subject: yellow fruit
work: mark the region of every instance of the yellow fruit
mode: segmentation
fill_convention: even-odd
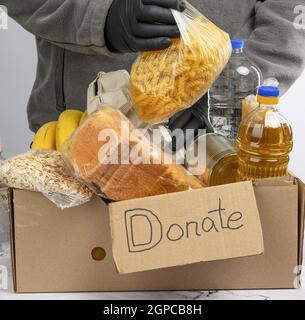
[[[57,121],[53,121],[43,125],[37,132],[34,138],[32,146],[32,149],[39,150],[56,150],[56,135]]]
[[[80,121],[79,125],[81,125],[85,122],[88,117],[88,113],[89,112],[85,111],[82,116]]]
[[[65,110],[59,117],[56,132],[56,148],[59,152],[64,142],[68,140],[72,133],[76,130],[79,125],[81,118],[83,114],[81,111],[75,110]]]

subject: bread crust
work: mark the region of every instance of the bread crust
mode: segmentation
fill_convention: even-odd
[[[64,152],[72,167],[76,175],[84,181],[94,192],[103,197],[116,201],[132,199],[200,188],[204,187],[200,181],[184,169],[181,165],[175,164],[165,164],[166,157],[162,151],[154,147],[144,136],[140,139],[132,133],[134,128],[125,116],[115,109],[107,106],[103,106],[89,117],[85,122],[73,135],[67,144]],[[109,151],[109,155],[116,152],[120,159],[120,152],[122,145],[128,146],[127,150],[132,151],[135,146],[140,143],[144,143],[147,151],[143,155],[144,163],[137,164],[103,163],[99,161],[99,152],[103,146],[104,148],[107,141],[99,141],[98,138],[102,129],[112,129],[121,140]],[[123,121],[128,124],[130,134],[127,136],[122,134],[121,123]],[[158,159],[162,159],[161,163],[156,164]]]

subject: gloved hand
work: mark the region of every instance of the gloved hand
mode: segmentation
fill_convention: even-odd
[[[180,33],[170,9],[175,9],[182,12],[186,6],[184,0],[114,0],[108,12],[105,29],[105,37],[107,46],[111,51],[122,52],[133,52],[157,50],[167,48],[171,43],[171,38],[179,37]]]
[[[173,136],[173,150],[177,151],[184,147],[189,143],[188,139],[192,139],[193,135],[188,136],[187,129],[194,129],[194,137],[198,136],[199,129],[205,129],[207,133],[211,133],[214,131],[209,121],[208,114],[208,98],[206,94],[191,108],[188,109],[181,112],[170,119],[168,126],[172,133],[176,129],[182,129],[184,134],[183,138]]]

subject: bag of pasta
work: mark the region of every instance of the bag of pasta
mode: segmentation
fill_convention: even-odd
[[[172,11],[181,34],[181,39],[174,39],[170,47],[164,50],[145,52],[141,54],[132,66],[131,77],[131,83],[132,99],[138,114],[142,120],[148,123],[158,123],[166,120],[179,111],[190,107],[204,95],[222,71],[229,59],[232,51],[229,35],[216,26],[188,3],[183,13],[173,10]]]

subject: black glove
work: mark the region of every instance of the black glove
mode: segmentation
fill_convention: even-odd
[[[173,136],[173,151],[177,151],[184,147],[185,148],[189,142],[188,139],[193,138],[193,134],[188,138],[186,129],[194,129],[194,137],[198,136],[198,129],[205,129],[207,133],[212,133],[213,129],[209,121],[208,114],[208,99],[206,94],[191,108],[183,111],[171,118],[168,125],[169,129],[173,132],[176,129],[182,129],[184,134],[184,139]]]
[[[167,48],[171,43],[171,38],[179,37],[180,33],[170,9],[175,9],[182,12],[186,6],[184,0],[114,0],[108,12],[105,29],[106,46],[112,51],[121,52],[133,52],[157,50]]]

